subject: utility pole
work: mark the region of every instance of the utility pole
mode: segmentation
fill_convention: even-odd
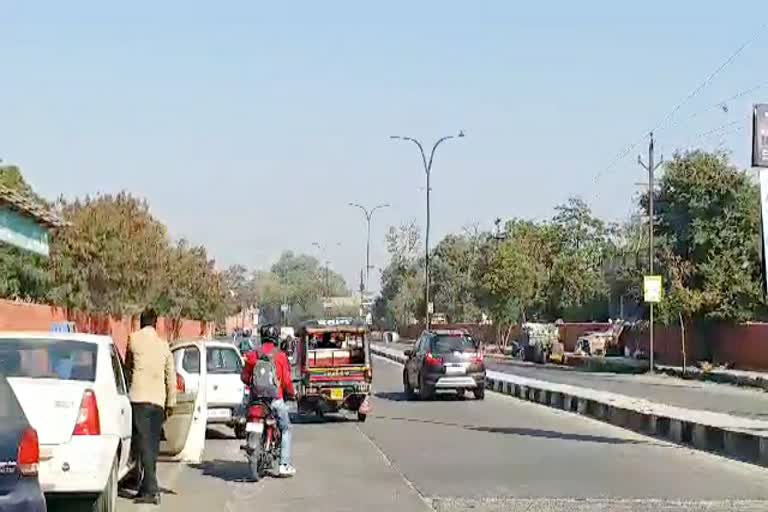
[[[380,204],[369,210],[364,206],[354,203],[348,203],[350,206],[358,208],[362,210],[365,216],[367,224],[366,253],[365,282],[365,291],[367,291],[369,286],[369,277],[371,268],[370,259],[371,222],[372,216],[376,210],[390,207],[390,204]]]
[[[430,319],[431,315],[430,308],[430,262],[429,251],[430,217],[431,213],[430,206],[430,197],[431,187],[430,183],[432,164],[436,149],[439,145],[448,140],[455,138],[463,138],[465,135],[462,129],[455,135],[445,136],[439,139],[434,143],[428,161],[422,143],[416,139],[410,137],[394,135],[389,137],[392,139],[413,142],[419,149],[426,176],[426,221],[425,244],[425,328],[429,331],[431,324]]]
[[[642,157],[638,156],[638,162],[648,173],[649,178],[648,185],[648,192],[649,200],[648,204],[649,220],[649,275],[654,275],[654,224],[655,220],[654,213],[654,174],[657,168],[663,164],[663,155],[660,159],[658,163],[654,163],[654,136],[652,131],[649,135],[648,164],[643,163]],[[650,358],[650,373],[654,374],[654,303],[649,301],[649,321],[650,325],[649,332]]]

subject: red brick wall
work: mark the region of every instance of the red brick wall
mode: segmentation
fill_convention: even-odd
[[[768,323],[750,323],[738,325],[722,325],[701,329],[686,328],[686,352],[688,365],[700,360],[711,360],[716,364],[729,364],[736,368],[752,370],[768,370]],[[656,325],[654,331],[654,349],[657,364],[681,365],[682,359],[680,329],[676,326]],[[560,328],[560,334],[565,346],[565,351],[574,351],[576,339],[587,332],[604,330],[608,328],[607,323],[565,323]],[[495,342],[496,336],[495,325],[461,324],[450,324],[433,327],[466,329],[476,338],[489,343]],[[637,346],[647,353],[649,349],[649,331],[640,332],[632,331],[625,333],[622,339],[632,351]],[[413,325],[401,330],[400,337],[413,339],[419,336],[423,329],[423,325]],[[514,329],[510,339],[516,339],[519,329]]]
[[[129,317],[117,318],[95,315],[89,315],[78,312],[68,312],[64,309],[46,305],[22,303],[4,300],[0,300],[0,330],[39,331],[50,331],[52,323],[71,321],[75,323],[78,332],[110,335],[115,341],[120,351],[124,353],[129,333],[138,328],[138,319]],[[160,318],[158,322],[158,334],[170,341],[181,339],[191,339],[203,337],[209,334],[210,326],[205,322],[186,320],[175,322],[169,319]]]

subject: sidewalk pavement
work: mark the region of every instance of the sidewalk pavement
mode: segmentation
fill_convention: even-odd
[[[758,389],[683,379],[663,374],[620,374],[597,372],[587,372],[554,365],[539,365],[514,361],[504,361],[487,358],[486,365],[488,369],[508,374],[541,380],[553,383],[569,385],[618,394],[683,408],[715,412],[747,418],[768,420],[768,393]]]

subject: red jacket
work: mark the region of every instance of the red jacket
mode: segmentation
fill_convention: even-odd
[[[269,354],[274,351],[277,351],[274,357],[274,362],[277,374],[280,384],[278,388],[278,399],[284,399],[284,394],[291,398],[296,395],[292,382],[290,364],[285,353],[278,350],[276,346],[272,343],[264,343],[258,352],[254,351],[247,353],[244,366],[241,375],[241,379],[243,383],[250,385],[252,381],[252,377],[253,369],[257,361],[260,354]]]

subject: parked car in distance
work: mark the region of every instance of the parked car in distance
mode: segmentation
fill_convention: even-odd
[[[199,385],[201,363],[200,359],[201,351],[205,350],[205,361],[207,372],[206,402],[208,407],[207,424],[223,424],[234,429],[237,438],[245,438],[244,402],[247,389],[240,379],[243,361],[238,348],[228,342],[205,340],[206,341],[183,342],[175,344],[172,349],[180,389],[196,391]]]
[[[468,389],[472,391],[476,399],[484,399],[486,369],[479,346],[464,330],[433,330],[424,332],[416,342],[413,349],[406,350],[405,354],[408,358],[404,366],[403,375],[404,391],[409,398],[415,398],[417,389],[420,398],[427,399],[434,397],[436,391],[451,390],[463,395]]]
[[[73,333],[41,332],[0,332],[0,361],[5,361],[2,368],[29,422],[38,434],[40,451],[39,482],[46,496],[66,495],[83,502],[77,510],[115,511],[118,481],[127,474],[131,466],[130,453],[132,429],[131,410],[121,358],[112,339],[107,336]]]
[[[29,423],[7,379],[1,372],[6,360],[0,361],[0,510],[7,512],[46,512],[46,503],[38,479],[38,472],[40,456],[37,432]]]

